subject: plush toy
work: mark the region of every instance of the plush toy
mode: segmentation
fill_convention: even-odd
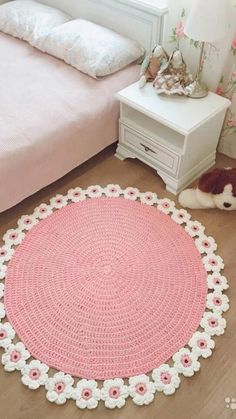
[[[179,196],[179,201],[182,206],[189,208],[195,209],[199,209],[218,208],[222,210],[228,210],[226,211],[236,210],[236,168],[230,168],[224,169],[217,168],[209,172],[202,175],[199,181],[198,185],[196,189],[187,189],[181,192]]]
[[[189,72],[183,58],[181,51],[177,49],[173,51],[173,52],[165,66],[162,67],[158,73],[156,78],[153,84],[158,94],[165,93],[163,94],[171,95],[175,94],[182,95],[188,95],[187,86],[193,82],[192,76]]]
[[[141,88],[145,86],[146,82],[153,82],[156,77],[157,74],[161,67],[168,61],[168,57],[163,48],[159,45],[157,45],[153,50],[152,55],[148,57],[145,58],[142,65],[141,70],[140,76],[141,76],[139,83],[139,87]]]

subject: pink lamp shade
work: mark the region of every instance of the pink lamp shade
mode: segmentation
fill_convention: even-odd
[[[211,43],[221,39],[225,38],[227,35],[231,20],[231,9],[229,0],[194,0],[193,6],[187,19],[184,32],[188,37],[197,41],[206,42]]]

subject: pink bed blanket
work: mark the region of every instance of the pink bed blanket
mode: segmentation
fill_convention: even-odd
[[[118,136],[119,103],[114,98],[114,93],[138,79],[139,69],[137,65],[133,65],[111,76],[99,81],[93,79],[83,74],[61,61],[35,49],[23,41],[1,33],[0,38],[0,212],[4,211],[40,189],[56,180],[94,155],[116,140]]]

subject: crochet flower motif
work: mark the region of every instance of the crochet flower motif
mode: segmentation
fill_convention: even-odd
[[[128,386],[125,385],[123,379],[117,378],[116,379],[106,380],[104,381],[103,386],[101,390],[101,399],[105,401],[105,406],[108,408],[112,409],[116,407],[120,408],[124,406],[126,401],[126,399],[129,395]]]
[[[196,221],[188,221],[186,226],[185,227],[185,231],[192,237],[200,236],[204,234],[205,228],[200,222]]]
[[[174,354],[173,359],[174,363],[174,367],[178,372],[183,374],[185,377],[189,377],[193,376],[195,372],[199,371],[200,367],[200,364],[198,360],[198,357],[188,349],[183,348],[178,351],[178,352]]]
[[[23,240],[25,236],[25,233],[18,229],[10,229],[4,234],[3,239],[7,245],[11,246],[14,245],[19,245]]]
[[[92,185],[87,188],[86,193],[90,198],[100,198],[102,196],[103,190],[101,187],[102,186],[96,185]]]
[[[140,194],[139,195],[139,190],[137,188],[129,187],[124,190],[124,198],[129,200],[134,201],[138,198]]]
[[[0,279],[4,279],[6,275],[7,270],[7,266],[1,263],[0,264]]]
[[[200,325],[205,331],[207,333],[211,336],[217,335],[218,336],[224,334],[224,330],[226,326],[226,321],[220,314],[215,312],[213,313],[209,312],[205,312],[201,320]]]
[[[0,323],[0,347],[4,348],[5,349],[10,345],[15,336],[15,332],[10,323],[6,322],[7,323]]]
[[[208,237],[204,235],[200,237],[195,240],[195,244],[198,250],[201,254],[205,253],[210,254],[208,253],[212,253],[217,250],[217,245],[215,241],[212,237]]]
[[[0,300],[4,295],[4,284],[2,283],[0,283]]]
[[[40,386],[45,385],[48,378],[48,374],[47,373],[49,369],[49,367],[38,360],[32,360],[29,364],[25,365],[21,372],[22,376],[21,379],[22,383],[32,390],[38,389]]]
[[[0,248],[0,263],[7,262],[9,261],[14,253],[14,249],[12,249],[9,245],[5,245],[1,247]]]
[[[166,214],[172,213],[175,208],[175,203],[169,199],[167,198],[163,199],[159,199],[158,202],[157,208],[162,212]]]
[[[134,403],[138,405],[146,405],[150,404],[153,400],[154,399],[155,387],[154,383],[150,381],[149,377],[143,374],[143,375],[136,376],[129,378],[129,391],[130,395],[132,398]]]
[[[197,357],[202,356],[203,358],[207,358],[211,356],[212,354],[212,350],[215,346],[215,342],[211,338],[206,332],[200,332],[198,331],[193,334],[188,344],[192,349],[192,353],[196,355]]]
[[[57,372],[59,373],[54,374],[54,376],[48,379],[45,385],[47,391],[46,396],[47,399],[51,402],[53,402],[59,405],[64,404],[67,400],[67,399],[71,398],[74,390],[72,386],[73,386],[74,380],[71,376],[62,372]]]
[[[33,215],[23,215],[18,221],[18,225],[21,230],[30,230],[33,226],[37,224],[38,222],[37,218]]]
[[[86,197],[85,192],[79,187],[75,187],[77,188],[71,189],[69,190],[67,194],[67,198],[71,200],[73,202],[80,202],[86,199]]]
[[[222,269],[224,268],[224,264],[222,258],[213,254],[214,255],[208,255],[204,257],[203,258],[202,260],[206,270],[209,272],[218,272]]]
[[[157,197],[156,193],[148,192],[144,192],[146,193],[141,193],[140,196],[140,201],[145,204],[149,205],[153,205],[157,203]]]
[[[180,379],[178,375],[178,372],[174,369],[176,368],[171,367],[167,364],[163,364],[158,368],[153,370],[152,377],[154,381],[156,390],[160,392],[162,392],[166,395],[170,395],[174,394],[177,388],[179,387],[180,383]]]
[[[216,291],[220,291],[218,292],[225,290],[229,288],[226,277],[221,275],[217,273],[213,273],[213,274],[208,275],[207,280],[209,289],[213,289]]]
[[[18,342],[15,344],[11,344],[6,348],[6,352],[2,355],[2,363],[4,366],[4,370],[8,372],[11,372],[15,370],[21,370],[25,367],[27,358],[30,358],[30,354],[22,342]]]
[[[227,296],[223,294],[219,291],[214,291],[213,293],[209,293],[207,296],[207,308],[214,311],[219,313],[226,312],[229,308],[229,300]]]
[[[77,384],[76,388],[73,392],[72,397],[76,402],[77,407],[81,409],[85,409],[86,408],[90,409],[94,409],[98,406],[98,402],[101,398],[101,390],[97,387],[97,383],[95,380],[91,380],[81,379]]]
[[[174,209],[172,214],[171,217],[176,223],[180,225],[184,223],[186,223],[190,220],[191,216],[186,210],[182,209]]]
[[[5,308],[3,303],[0,303],[0,320],[4,318],[6,314],[5,312]]]
[[[42,203],[42,204],[35,208],[33,215],[37,218],[41,219],[45,219],[53,212],[50,206],[44,203]]]
[[[122,192],[122,191],[119,185],[115,184],[109,184],[104,188],[104,192],[107,197],[119,197]]]
[[[57,194],[56,196],[50,199],[50,203],[51,207],[56,209],[60,209],[66,206],[67,204],[67,197],[60,194]]]

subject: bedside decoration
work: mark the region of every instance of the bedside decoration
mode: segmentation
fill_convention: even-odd
[[[163,94],[171,95],[175,94],[182,95],[188,95],[187,86],[194,81],[193,80],[192,76],[189,72],[180,50],[176,49],[171,55],[167,64],[159,71],[155,80],[153,84],[158,94],[165,93]]]
[[[205,97],[208,93],[208,87],[201,82],[201,77],[203,66],[204,47],[206,42],[211,43],[224,38],[227,36],[230,19],[230,9],[228,0],[195,0],[187,19],[184,30],[185,35],[193,40],[201,43],[201,50],[198,69],[195,80],[187,89],[190,97],[195,98],[200,98]]]
[[[13,238],[12,230],[4,235],[4,245],[0,250],[0,264],[1,280],[5,280],[5,286],[1,295],[2,315],[3,320],[0,324],[0,343],[3,368],[10,374],[17,369],[23,384],[34,392],[40,387],[44,388],[46,397],[52,403],[60,405],[73,401],[79,409],[96,409],[101,402],[109,409],[124,407],[129,397],[138,406],[150,404],[159,392],[170,396],[179,388],[183,377],[190,377],[199,371],[201,359],[210,357],[215,346],[214,337],[222,335],[226,326],[226,321],[223,314],[229,309],[229,299],[223,291],[228,288],[227,279],[220,274],[224,266],[223,260],[215,253],[217,246],[213,238],[204,235],[204,226],[192,219],[186,210],[175,208],[175,203],[167,199],[160,199],[152,192],[140,192],[136,187],[123,189],[119,185],[110,184],[104,188],[98,185],[91,186],[84,190],[77,188],[69,190],[66,196],[58,195],[47,204],[40,204],[32,214],[19,219]],[[16,247],[15,234],[22,238]]]
[[[139,87],[141,88],[145,86],[146,82],[153,82],[156,77],[158,72],[162,66],[166,64],[169,58],[162,46],[158,45],[153,49],[153,50],[152,54],[148,57],[145,58],[142,65],[141,70],[140,76],[141,76],[139,83]]]
[[[228,210],[226,211],[236,210],[236,168],[232,168],[224,169],[216,168],[210,172],[202,175],[199,181],[196,189],[189,189],[182,191],[179,197],[179,201],[182,206],[189,208],[195,209],[199,209],[218,208],[222,210]]]

